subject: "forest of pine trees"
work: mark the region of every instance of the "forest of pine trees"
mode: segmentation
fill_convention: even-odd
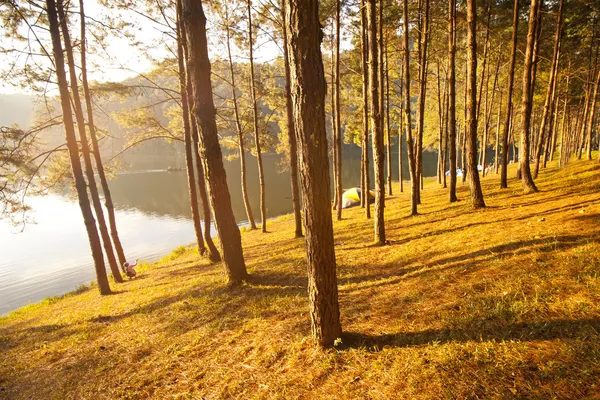
[[[123,281],[120,268],[126,261],[127,249],[121,245],[100,141],[111,133],[98,126],[97,104],[124,94],[136,98],[142,85],[151,88],[168,108],[159,119],[132,109],[123,113],[123,125],[143,133],[132,137],[123,149],[152,140],[176,139],[183,142],[192,220],[200,256],[222,262],[229,286],[260,279],[260,270],[252,277],[247,271],[239,228],[234,217],[223,162],[224,155],[239,158],[243,199],[250,227],[268,235],[263,154],[276,152],[283,155],[290,178],[296,239],[306,242],[309,309],[313,338],[324,347],[332,346],[341,333],[332,217],[343,220],[343,151],[360,146],[361,192],[374,191],[374,211],[366,195],[361,199],[366,218],[373,219],[373,245],[386,246],[391,242],[386,227],[386,196],[410,189],[411,215],[417,216],[422,205],[424,153],[437,153],[437,183],[447,188],[448,204],[463,200],[476,209],[486,207],[480,176],[496,175],[498,187],[508,188],[507,165],[517,162],[523,193],[537,192],[536,180],[549,161],[564,166],[572,159],[591,159],[599,144],[598,91],[600,84],[600,3],[593,1],[565,0],[401,0],[326,0],[218,0],[210,2],[183,0],[93,2],[106,13],[90,16],[84,12],[84,2],[8,0],[0,5],[0,17],[7,40],[2,45],[4,81],[43,93],[60,108],[51,119],[40,122],[29,131],[3,127],[0,145],[0,214],[6,217],[25,210],[24,196],[31,186],[49,184],[41,179],[54,164],[68,169],[85,223],[100,294],[110,294],[107,265],[117,286]],[[154,44],[166,53],[136,89],[124,83],[90,80],[89,61],[101,68],[99,49],[110,48],[110,36],[134,38],[153,26],[164,32]],[[61,126],[67,152],[42,151],[33,143],[44,128]],[[132,10],[148,22],[138,33],[121,16]],[[259,182],[247,182],[247,154],[258,162]],[[247,184],[260,186],[260,210],[251,210]],[[469,199],[456,195],[460,180],[469,186]],[[217,231],[218,249],[210,235],[211,220]],[[278,49],[264,62],[263,47]],[[399,187],[393,189],[393,176],[399,176]],[[97,179],[106,206],[102,206]]]

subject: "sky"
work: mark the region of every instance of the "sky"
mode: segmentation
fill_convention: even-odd
[[[150,48],[147,55],[142,52],[127,39],[113,36],[106,38],[106,48],[88,48],[88,70],[90,80],[99,82],[110,81],[121,81],[152,69],[153,62],[149,57],[159,60],[172,55],[165,45],[155,45],[166,36],[163,31],[168,30],[131,10],[127,10],[118,12],[107,10],[100,6],[97,0],[86,0],[84,4],[86,15],[90,20],[88,24],[88,30],[94,24],[93,20],[101,21],[108,16],[113,18],[119,16],[131,24],[135,39]],[[51,65],[47,57],[39,56],[34,59],[28,59],[22,54],[9,53],[0,55],[0,65],[11,65],[17,58],[17,64],[22,67],[26,63],[32,66],[36,64],[48,70]],[[279,54],[279,50],[276,45],[266,40],[261,41],[255,45],[256,62],[268,62],[276,58]],[[0,79],[0,94],[34,94],[31,90],[14,86],[6,82],[4,70]],[[209,51],[211,58],[222,56],[222,48],[216,39],[216,35],[211,35],[209,26]],[[26,44],[13,42],[3,33],[0,38],[0,45],[4,48],[15,48],[26,52],[28,48]],[[35,33],[45,45],[47,51],[51,52],[48,34],[45,30],[33,27]],[[79,21],[73,21],[72,39],[79,38]],[[33,38],[32,31],[24,27],[21,32],[25,36]],[[243,58],[244,54],[234,51],[234,57]],[[50,86],[49,93],[58,92]],[[92,41],[89,33],[88,42]]]

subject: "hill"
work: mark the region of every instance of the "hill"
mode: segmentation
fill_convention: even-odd
[[[95,289],[84,288],[73,294],[27,307],[0,319],[0,397],[58,399],[171,398],[392,399],[500,398],[561,399],[600,398],[600,165],[585,162],[576,162],[560,171],[554,165],[540,174],[538,194],[522,195],[519,181],[511,180],[509,190],[500,191],[496,174],[482,180],[488,208],[478,211],[469,209],[467,185],[459,185],[459,204],[448,205],[446,191],[428,180],[422,196],[421,216],[409,217],[409,193],[397,194],[386,202],[386,224],[390,246],[372,248],[372,222],[365,219],[361,209],[345,210],[343,221],[334,224],[342,325],[345,332],[339,348],[323,351],[310,342],[303,240],[293,239],[293,220],[287,215],[270,224],[271,233],[245,232],[242,237],[252,283],[231,290],[224,287],[221,267],[198,259],[195,249],[182,247],[159,263],[142,266],[139,278],[117,286],[117,294],[100,298]]]
[[[0,94],[0,126],[11,126],[16,124],[25,129],[30,126],[36,106],[37,97],[32,95],[18,94]]]

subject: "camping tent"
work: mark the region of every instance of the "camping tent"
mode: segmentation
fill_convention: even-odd
[[[360,205],[361,201],[361,188],[354,187],[345,191],[342,196],[342,208],[344,209]],[[373,191],[369,191],[369,202],[373,204],[375,195],[374,195]]]
[[[463,172],[462,169],[457,169],[456,171],[456,175],[457,177],[461,177],[463,176]],[[447,170],[445,174],[446,176],[450,176],[450,170]]]

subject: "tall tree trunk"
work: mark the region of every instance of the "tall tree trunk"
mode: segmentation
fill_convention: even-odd
[[[404,115],[406,130],[409,168],[411,183],[411,215],[414,216],[418,214],[417,208],[418,202],[418,193],[420,183],[416,165],[415,152],[412,131],[411,103],[410,86],[410,58],[409,35],[408,6],[408,0],[403,0],[403,39],[404,61],[403,65],[404,73]]]
[[[444,125],[443,118],[444,120],[442,100],[444,98],[446,93],[442,94],[441,85],[441,81],[440,66],[438,61],[436,64],[437,74],[436,72],[437,82],[437,87],[438,123],[439,130],[438,137],[438,148],[437,167],[437,171],[436,176],[438,185],[442,183],[442,175],[444,174],[443,167],[443,137]]]
[[[467,84],[467,99],[468,115],[467,117],[469,129],[467,135],[467,171],[470,189],[471,201],[474,208],[480,208],[485,207],[477,166],[477,63],[476,26],[476,0],[468,0],[467,5],[467,21],[468,25],[467,42],[468,51],[467,56],[468,69]]]
[[[536,20],[538,15],[539,0],[532,0],[530,8],[526,51],[525,55],[523,76],[522,115],[521,145],[520,148],[520,167],[522,183],[525,193],[536,192],[538,191],[532,178],[530,169],[529,152],[533,96],[532,86],[532,64],[534,41],[534,35],[536,30],[537,24]]]
[[[240,162],[241,178],[241,184],[242,196],[247,217],[251,230],[257,229],[251,206],[249,199],[247,187],[245,143],[243,129],[241,123],[237,98],[236,75],[234,71],[234,66],[231,51],[231,33],[230,20],[228,6],[225,4],[226,22],[225,32],[226,34],[226,42],[229,65],[231,92],[232,90],[232,99],[238,144]]]
[[[559,101],[558,90],[557,88],[558,84],[557,73],[555,77],[553,101],[552,100],[553,107],[553,111],[551,114],[550,122],[551,121],[549,134],[547,136],[547,140],[545,146],[543,168],[547,168],[547,162],[552,158],[554,150],[557,132],[558,118],[559,114],[558,105]]]
[[[457,141],[456,132],[456,74],[455,70],[456,38],[455,26],[456,24],[456,0],[448,0],[448,5],[449,9],[448,14],[448,78],[447,82],[448,88],[448,119],[450,163],[450,176],[449,199],[451,203],[457,201],[456,190],[457,177],[456,173],[457,167],[457,154],[456,145]]]
[[[384,160],[383,135],[381,123],[381,114],[379,90],[380,88],[379,81],[380,75],[378,71],[377,26],[377,13],[376,0],[367,0],[367,6],[366,10],[367,14],[369,50],[369,82],[372,136],[372,142],[374,157],[375,185],[375,207],[374,230],[374,240],[377,245],[385,245],[386,240],[385,236],[384,215],[385,193]]]
[[[444,149],[442,161],[442,168],[443,188],[447,188],[447,180],[445,172],[448,164],[449,137],[448,126],[448,119],[449,99],[449,95],[447,87],[445,91],[444,102]]]
[[[336,166],[335,170],[336,176],[336,190],[338,202],[337,204],[336,215],[337,220],[342,220],[342,149],[341,126],[341,120],[340,115],[341,111],[340,104],[340,20],[341,4],[342,0],[336,0],[336,13],[335,28],[336,32],[335,53],[335,84],[334,88],[335,92],[334,100],[335,108],[335,146],[336,150],[334,162]]]
[[[214,216],[226,273],[230,284],[236,285],[247,279],[248,275],[245,265],[241,243],[241,236],[233,213],[218,136],[216,121],[216,112],[212,96],[211,77],[206,34],[206,20],[201,1],[187,0],[182,0],[182,19],[188,50],[187,71],[190,76],[194,101],[193,116],[196,120],[200,132],[199,149],[208,185],[207,187]]]
[[[177,0],[176,4],[177,16],[176,26],[177,44],[178,66],[182,111],[183,117],[184,139],[186,167],[191,210],[193,224],[199,253],[203,256],[206,251],[201,227],[195,178],[190,121],[188,102],[186,73],[185,69],[184,50],[184,45],[182,40],[181,23],[181,1]]]
[[[101,295],[106,295],[111,293],[105,267],[101,244],[92,210],[87,193],[86,184],[80,162],[79,155],[70,102],[70,97],[64,62],[64,55],[61,43],[60,31],[55,0],[46,0],[46,12],[48,17],[49,29],[52,41],[54,60],[54,69],[56,74],[59,90],[63,122],[73,177],[81,211],[84,221],[94,263],[98,287]]]
[[[508,142],[511,122],[512,108],[512,101],[514,81],[514,75],[516,59],[517,42],[519,15],[519,0],[515,0],[514,3],[513,18],[512,41],[511,56],[509,64],[508,77],[507,102],[505,118],[503,127],[502,144],[502,156],[500,188],[508,188],[507,170],[508,166],[508,155],[509,151]]]
[[[108,215],[111,238],[121,266],[127,261],[125,255],[119,236],[116,221],[114,206],[111,194],[106,176],[96,135],[96,127],[94,121],[92,99],[88,84],[87,75],[86,46],[86,36],[85,17],[83,0],[80,0],[81,28],[81,74],[83,91],[86,103],[86,107],[88,119],[88,125],[94,156],[96,163],[96,168],[100,181],[105,201],[105,205]]]
[[[123,282],[119,266],[115,257],[109,232],[106,223],[101,202],[97,188],[86,130],[84,116],[77,81],[77,75],[75,69],[75,64],[69,32],[62,3],[59,1],[57,9],[65,47],[65,52],[69,69],[71,92],[80,139],[81,145],[81,152],[83,156],[86,176],[94,210],[96,216],[104,250],[109,263],[111,271],[116,282]]]
[[[369,106],[368,83],[369,77],[367,63],[369,46],[368,41],[366,15],[364,0],[361,0],[360,21],[361,19],[361,51],[362,73],[363,77],[362,81],[363,107],[363,138],[362,145],[363,171],[364,175],[362,180],[364,187],[361,191],[361,201],[364,202],[366,218],[371,218],[371,213],[369,197],[370,191],[369,158]]]
[[[334,21],[333,20],[331,30],[331,39],[330,43],[331,47],[330,64],[330,81],[328,86],[330,89],[331,115],[330,121],[331,123],[331,138],[332,160],[333,180],[334,196],[333,207],[334,211],[338,209],[338,205],[341,201],[341,198],[338,198],[337,183],[337,130],[335,113],[336,115],[335,94],[335,27]]]
[[[541,39],[542,29],[543,24],[542,23],[543,14],[542,13],[543,0],[538,0],[540,1],[536,15],[536,28],[534,32],[533,59],[532,57],[532,74],[530,88],[532,99],[535,93],[535,86],[537,74],[538,65],[539,61],[539,52]]]
[[[489,138],[489,131],[490,121],[492,114],[492,110],[494,102],[498,79],[501,60],[501,54],[502,46],[500,46],[499,49],[497,62],[494,74],[494,79],[492,89],[491,101],[489,101],[489,108],[488,105],[488,100],[487,87],[486,90],[486,106],[485,104],[486,111],[484,131],[484,137],[482,145],[482,167],[483,169],[482,176],[486,176],[487,149],[487,145]]]
[[[462,183],[464,184],[466,180],[468,174],[467,161],[467,138],[469,133],[468,122],[468,88],[468,70],[469,66],[468,62],[465,62],[464,94],[463,109],[464,113],[463,124],[463,128],[462,155],[462,162],[463,170]]]
[[[403,81],[403,67],[400,72],[400,117],[398,137],[398,150],[399,172],[399,177],[400,191],[402,194],[404,185],[403,182],[403,146],[404,124],[404,111],[403,88],[404,84]]]
[[[494,166],[495,174],[497,175],[499,171],[499,149],[500,133],[501,119],[502,101],[503,93],[500,89],[500,98],[498,104],[498,108],[496,128],[495,143],[494,150],[495,154],[494,159]]]
[[[183,27],[183,19],[182,8],[179,11],[179,33],[183,51],[186,82],[186,89],[189,117],[189,121],[191,128],[192,150],[196,171],[198,191],[200,197],[202,209],[202,216],[204,228],[203,233],[205,242],[208,249],[208,259],[212,262],[218,262],[222,260],[219,252],[215,245],[211,235],[211,228],[212,220],[209,200],[207,192],[206,181],[202,162],[199,152],[199,138],[197,122],[191,111],[195,109],[192,83],[190,74],[187,68],[189,58],[187,40]]]
[[[482,62],[480,84],[479,88],[479,92],[477,100],[477,117],[479,120],[480,114],[484,87],[487,95],[488,84],[483,82],[489,82],[489,69],[488,65],[489,41],[490,28],[491,12],[491,2],[488,1],[487,12],[487,16],[485,30],[485,38],[483,46],[484,50]]]
[[[297,144],[295,133],[293,114],[293,108],[291,94],[290,69],[289,58],[287,43],[287,28],[285,22],[285,11],[287,0],[282,0],[281,6],[282,16],[282,21],[284,60],[286,79],[285,85],[286,101],[287,128],[288,132],[288,147],[290,162],[290,173],[292,198],[295,226],[295,238],[303,237],[302,229],[301,202],[298,181],[298,167]]]
[[[560,0],[557,18],[557,24],[555,33],[553,54],[551,63],[549,80],[543,109],[539,135],[540,139],[535,150],[535,161],[533,175],[533,179],[536,179],[538,175],[540,160],[545,139],[546,122],[549,118],[549,114],[552,108],[552,101],[554,92],[555,76],[557,74],[558,66],[558,55],[560,43],[562,24],[562,20],[563,0]]]
[[[419,75],[418,82],[419,86],[417,116],[417,134],[416,143],[417,147],[416,152],[416,168],[419,184],[416,189],[416,199],[419,204],[421,203],[420,192],[422,187],[423,155],[423,138],[425,106],[427,86],[427,69],[429,34],[429,21],[430,9],[429,11],[430,0],[424,0],[424,14],[422,22],[422,32],[418,33],[422,40],[418,43],[420,56],[419,65]]]
[[[392,158],[391,141],[390,118],[390,104],[389,81],[389,76],[388,51],[387,40],[386,38],[385,55],[385,88],[386,92],[385,96],[386,104],[385,110],[386,116],[386,129],[387,151],[387,173],[388,193],[391,197],[393,195],[392,182]]]
[[[290,57],[292,92],[292,98],[294,109],[296,136],[299,143],[304,216],[306,236],[306,249],[308,265],[308,294],[313,336],[321,346],[332,346],[337,338],[341,336],[341,329],[337,287],[336,264],[330,203],[330,184],[325,125],[325,112],[324,108],[326,88],[320,45],[322,35],[319,20],[317,0],[290,0],[290,7],[286,9],[286,24],[289,30],[287,45]]]
[[[598,91],[600,84],[600,68],[598,68],[598,72],[596,81],[594,85],[594,89],[592,97],[590,103],[590,116],[588,120],[586,140],[586,155],[588,160],[592,160],[592,140],[593,126],[595,119],[596,104],[598,96]]]
[[[219,252],[215,245],[211,235],[211,221],[212,221],[209,198],[207,193],[206,182],[202,161],[199,152],[199,136],[196,121],[193,117],[191,120],[192,134],[193,152],[195,161],[198,189],[202,206],[202,215],[204,227],[204,239],[209,250],[208,257],[211,262],[218,262],[222,260]],[[188,76],[188,97],[190,98],[189,105],[193,107],[193,102],[190,95],[192,91],[191,83]]]
[[[267,222],[265,198],[265,184],[260,135],[260,130],[258,124],[258,108],[255,83],[255,76],[253,52],[253,26],[251,10],[251,6],[252,0],[247,0],[248,24],[249,57],[250,71],[250,88],[253,113],[253,120],[256,151],[257,162],[258,164],[260,201],[261,219],[261,230],[263,233],[267,232]]]

